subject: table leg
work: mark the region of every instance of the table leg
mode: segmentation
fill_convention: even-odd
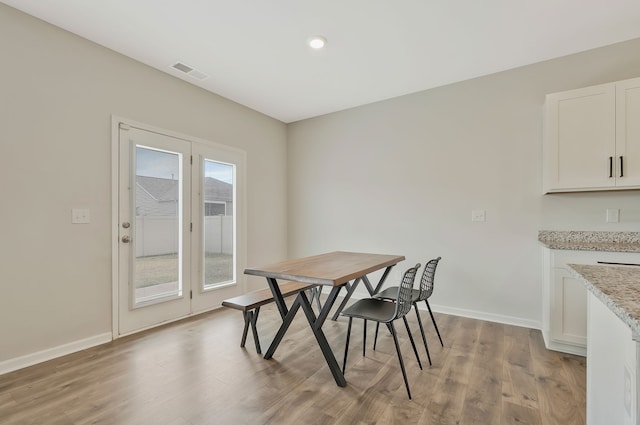
[[[269,359],[272,357],[293,320],[299,308],[302,307],[308,322],[328,365],[337,385],[343,387],[346,385],[346,381],[324,334],[321,329],[323,324],[328,316],[330,310],[337,299],[341,286],[333,287],[317,318],[305,292],[301,291],[298,295],[288,311],[283,317],[283,322],[267,351],[264,358]]]
[[[276,279],[271,278],[267,278],[270,289],[271,288],[275,301],[278,306],[283,322],[268,349],[264,357],[266,359],[270,359],[273,355],[301,305],[299,298],[301,294],[306,296],[302,290],[296,298],[290,309],[288,310]],[[311,325],[314,330],[320,328],[326,319],[329,312],[336,300],[341,287],[333,287],[328,297],[318,316]]]
[[[351,284],[347,284],[347,292],[344,298],[336,311],[332,317],[332,320],[336,321],[340,313],[345,307],[351,296],[352,295],[361,279],[362,278],[358,278]]]
[[[391,265],[386,268],[381,278],[373,291],[374,292],[370,292],[371,295],[378,293],[386,280],[391,270],[395,265]]]
[[[269,359],[272,357],[296,314],[300,306],[300,303],[296,297],[296,300],[283,318],[283,322],[275,336],[266,353],[264,357],[265,359]]]
[[[267,278],[268,284],[274,297],[274,300],[279,310],[281,317],[283,318],[288,314],[288,310],[276,279],[272,278]]]
[[[344,308],[355,290],[360,280],[363,281],[370,295],[372,296],[380,291],[381,288],[387,278],[389,274],[391,269],[396,265],[394,264],[386,268],[382,276],[374,289],[367,276],[365,275],[355,280],[353,284],[348,288],[347,293],[345,297],[332,317],[332,320],[336,321],[340,313]]]
[[[330,311],[333,306],[342,287],[341,286],[337,287],[333,287],[323,306],[315,323],[315,326],[321,327],[325,321]]]
[[[328,314],[328,309],[321,311],[320,316],[316,317],[311,304],[305,294],[302,291],[298,296],[297,300],[301,303],[303,310],[312,329],[314,335],[318,343],[337,385],[341,387],[346,386],[346,381],[328,342],[321,328],[324,321]],[[333,287],[332,294],[336,296],[340,288],[341,287]]]
[[[362,279],[364,283],[367,290],[371,296],[376,293],[375,290],[372,285],[367,276],[363,276]]]

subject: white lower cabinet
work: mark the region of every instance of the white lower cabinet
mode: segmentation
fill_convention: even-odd
[[[542,331],[546,347],[553,350],[584,356],[587,355],[587,291],[583,284],[569,271],[567,264],[598,264],[598,262],[640,263],[640,253],[561,250],[543,248],[543,327]]]
[[[587,425],[622,425],[637,424],[638,416],[637,412],[638,406],[638,378],[637,374],[638,354],[637,342],[633,341],[631,329],[594,295],[589,292],[588,299],[588,335],[587,362]]]

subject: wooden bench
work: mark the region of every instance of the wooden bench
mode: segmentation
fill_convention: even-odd
[[[269,288],[253,291],[246,294],[231,298],[223,301],[222,305],[226,307],[242,311],[244,320],[244,328],[240,346],[244,348],[246,340],[249,326],[251,326],[257,353],[261,355],[261,350],[256,325],[260,308],[262,306],[274,302],[273,294]],[[283,297],[294,295],[301,291],[306,290],[314,289],[317,285],[299,282],[289,281],[278,284]],[[320,296],[315,290],[312,294],[312,299]]]

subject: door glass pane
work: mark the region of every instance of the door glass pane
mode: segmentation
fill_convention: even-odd
[[[234,219],[234,165],[205,159],[204,164],[203,200],[204,238],[204,289],[209,289],[219,285],[234,281],[234,234],[235,230]]]
[[[182,191],[181,186],[182,174],[181,166],[182,154],[173,152],[164,151],[136,145],[136,160],[134,202],[136,219],[134,229],[135,262],[133,269],[134,295],[134,305],[182,295],[181,268],[182,261],[181,254]]]

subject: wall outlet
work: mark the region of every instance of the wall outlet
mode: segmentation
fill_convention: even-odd
[[[472,210],[471,216],[471,220],[475,222],[483,222],[487,219],[486,218],[485,210]]]
[[[615,223],[619,222],[619,209],[607,209],[606,212],[606,222],[609,223]]]
[[[83,224],[90,223],[90,210],[88,209],[79,209],[76,208],[72,209],[72,218],[71,222],[74,224]]]

